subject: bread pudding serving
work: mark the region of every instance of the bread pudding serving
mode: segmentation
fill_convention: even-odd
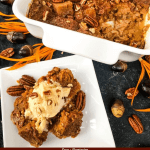
[[[82,112],[85,107],[85,93],[81,90],[81,86],[79,82],[74,77],[72,73],[69,69],[62,69],[55,67],[45,76],[40,77],[36,83],[32,77],[25,75],[17,82],[21,85],[9,87],[7,93],[12,96],[18,96],[19,91],[21,96],[17,97],[14,103],[14,109],[11,115],[11,120],[16,126],[18,130],[19,135],[27,141],[33,146],[38,147],[42,145],[44,141],[46,141],[48,134],[54,134],[58,138],[62,139],[63,138],[70,137],[75,138],[80,132],[80,128],[82,124],[83,113]],[[35,82],[34,87],[32,81]]]
[[[143,49],[145,46],[145,40],[146,34],[149,28],[150,24],[148,21],[150,21],[150,13],[149,9],[150,5],[150,0],[32,0],[27,16],[29,18],[50,24],[83,33],[105,39],[124,44]],[[59,37],[59,33],[58,34]]]

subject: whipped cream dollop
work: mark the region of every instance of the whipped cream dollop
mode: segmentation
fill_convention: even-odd
[[[40,134],[41,133],[44,131],[48,131],[47,124],[48,124],[47,119],[55,116],[59,113],[63,106],[67,103],[66,99],[68,96],[70,92],[71,88],[70,86],[68,87],[63,87],[57,82],[53,82],[49,83],[46,81],[42,81],[34,86],[33,94],[29,97],[28,102],[28,109],[26,109],[25,113],[25,117],[29,117],[29,119],[37,119],[36,126],[36,128]]]

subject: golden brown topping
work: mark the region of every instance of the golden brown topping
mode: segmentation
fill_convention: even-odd
[[[53,5],[49,2],[47,2],[48,7],[51,7]]]
[[[54,9],[58,16],[65,17],[68,15],[73,15],[73,6],[72,2],[68,1],[61,3],[53,3],[53,5]]]
[[[125,91],[125,96],[126,94],[128,99],[132,99],[133,98],[134,90],[135,92],[135,87],[131,88],[130,88]],[[135,94],[135,96],[137,96],[139,92],[138,89]]]
[[[55,3],[59,3],[64,2],[64,0],[51,0]]]
[[[71,71],[72,70],[67,69],[63,69],[59,72],[58,77],[58,82],[64,87],[65,87],[69,84],[72,84],[74,79],[74,77]]]
[[[39,78],[37,82],[39,83],[47,80],[46,76],[43,76]]]
[[[62,91],[58,89],[56,91],[57,93]]]
[[[46,5],[46,2],[44,1],[42,1],[42,5]]]
[[[129,123],[134,130],[137,134],[142,134],[144,129],[143,130],[143,126],[141,122],[141,121],[138,116],[134,114],[135,115],[131,115],[133,116],[128,118]]]

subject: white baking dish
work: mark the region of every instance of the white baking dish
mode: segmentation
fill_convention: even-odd
[[[13,5],[13,11],[16,16],[25,23],[26,26],[30,33],[34,36],[42,39],[44,45],[48,47],[67,52],[75,54],[84,56],[90,58],[94,60],[108,64],[113,64],[119,59],[129,62],[137,60],[141,55],[150,55],[150,32],[148,32],[146,40],[146,45],[144,50],[121,44],[103,39],[88,35],[74,31],[62,28],[48,24],[30,19],[26,17],[26,15],[29,5],[31,2],[31,0],[15,0],[14,4]]]

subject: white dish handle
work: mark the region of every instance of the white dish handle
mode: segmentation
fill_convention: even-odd
[[[64,29],[63,31],[61,28],[53,26],[53,28],[57,28],[57,33],[52,28],[48,28],[48,27],[45,23],[45,27],[43,29],[44,32],[42,40],[43,40],[43,44],[48,47],[50,47],[59,50],[59,49],[63,51],[79,55],[93,59],[93,60],[108,64],[112,64],[116,63],[118,59],[121,52],[125,50],[126,46],[121,44],[117,44],[113,42],[95,37],[76,32],[77,31],[72,32],[71,30]]]
[[[73,31],[66,29],[61,30],[63,29],[52,25],[44,24],[43,29],[43,37],[42,39],[45,46],[71,53],[87,57],[96,61],[111,65],[117,62],[119,58],[119,55],[124,51],[132,52],[133,53],[137,54],[150,55],[150,50],[146,49],[140,49],[129,46],[114,42],[99,38],[88,35],[74,31]],[[127,59],[128,55],[126,52],[123,56]]]

